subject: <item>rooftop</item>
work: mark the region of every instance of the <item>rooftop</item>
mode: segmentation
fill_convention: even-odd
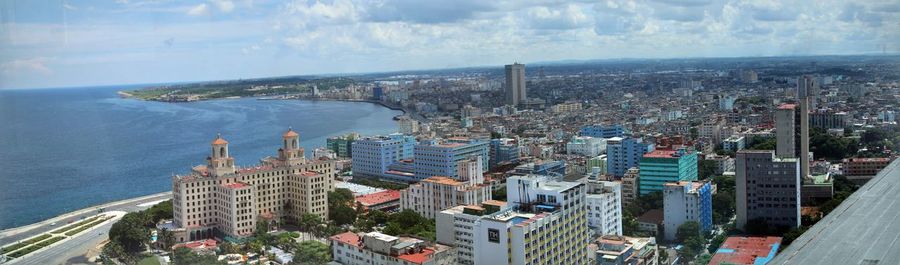
[[[234,183],[230,183],[222,184],[223,188],[224,187],[232,189],[236,189],[241,188],[248,187],[248,185],[244,183],[240,182],[232,182]]]
[[[744,264],[765,264],[773,258],[777,252],[782,241],[781,237],[736,237],[728,237],[725,241],[714,254],[709,264],[711,265],[726,264],[733,264],[737,265]]]
[[[421,181],[423,182],[436,183],[436,184],[449,185],[455,186],[464,184],[464,183],[449,177],[443,176],[433,176]]]
[[[655,150],[651,152],[644,155],[643,157],[648,158],[677,158],[680,152],[676,150]]]
[[[836,208],[804,233],[772,260],[769,264],[900,264],[900,243],[900,226],[895,225],[900,217],[900,183],[900,160],[896,160],[886,167],[867,183],[845,200]]]
[[[400,199],[400,191],[394,190],[387,190],[379,192],[355,197],[355,200],[365,206],[369,206],[381,204],[392,201]]]
[[[791,110],[796,109],[796,105],[794,104],[781,104],[778,108],[778,109],[785,110]]]

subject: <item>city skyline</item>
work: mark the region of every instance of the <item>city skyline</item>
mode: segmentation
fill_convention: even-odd
[[[0,4],[4,15],[0,35],[0,89],[17,88],[67,87],[241,79],[279,76],[379,72],[501,65],[516,61],[527,63],[580,59],[736,57],[874,54],[896,54],[899,48],[890,46],[900,37],[900,33],[891,29],[900,21],[900,3],[830,1],[807,7],[798,2],[746,3],[731,1],[695,1],[681,2],[659,1],[584,3],[559,3],[459,2],[451,6],[436,2],[407,2],[361,3],[348,1],[293,3],[278,3],[262,1],[204,1],[200,2],[136,1],[51,3],[16,1]]]

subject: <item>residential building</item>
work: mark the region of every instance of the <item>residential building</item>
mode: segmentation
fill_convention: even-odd
[[[415,135],[419,130],[419,122],[407,115],[403,115],[398,118],[397,123],[398,121],[399,132],[406,135]]]
[[[624,137],[624,129],[622,125],[614,124],[616,125],[607,125],[595,124],[593,125],[588,125],[581,128],[580,133],[581,136],[588,136],[598,138]]]
[[[266,157],[256,166],[242,168],[236,167],[228,149],[228,142],[218,135],[211,144],[211,153],[207,160],[207,165],[194,166],[189,174],[177,175],[172,178],[173,192],[172,198],[176,240],[180,242],[191,241],[218,236],[238,239],[250,236],[255,232],[257,220],[276,223],[283,219],[296,220],[304,214],[314,214],[324,219],[328,214],[327,192],[333,190],[335,174],[331,160],[307,160],[304,156],[304,150],[299,145],[299,134],[289,129],[282,137],[283,146],[278,151],[278,157]]]
[[[728,138],[723,141],[723,150],[734,152],[736,152],[745,148],[745,137],[735,135]]]
[[[596,138],[588,136],[573,136],[570,141],[566,145],[566,150],[568,154],[573,155],[580,155],[589,157],[593,157],[605,152],[606,150],[606,141],[601,138]]]
[[[449,139],[441,141],[424,141],[414,147],[414,154],[415,178],[419,180],[425,179],[434,176],[445,176],[456,179],[458,178],[457,166],[458,162],[478,156],[485,158],[489,158],[489,147],[487,141],[463,139],[459,139]],[[488,163],[487,159],[481,159],[483,170],[488,168]]]
[[[636,237],[629,237],[606,235],[597,239],[590,247],[593,252],[593,260],[599,265],[654,265],[658,264],[658,246],[655,238],[651,237],[642,238]]]
[[[656,150],[644,155],[640,161],[640,171],[639,194],[643,196],[652,192],[662,192],[664,184],[668,182],[693,181],[698,179],[698,167],[697,153],[685,151],[683,148],[678,150]]]
[[[437,244],[431,244],[421,239],[408,237],[396,237],[377,232],[361,233],[346,232],[338,235],[330,236],[329,241],[331,246],[333,262],[344,265],[407,265],[411,264],[424,265],[449,265],[456,264],[456,259],[453,248],[445,245]]]
[[[783,158],[776,156],[774,151],[768,150],[744,150],[738,152],[735,161],[736,181],[736,224],[738,228],[744,228],[747,223],[765,221],[768,226],[798,227],[800,223],[800,196],[801,184],[799,158]]]
[[[745,237],[733,236],[727,238],[716,251],[708,264],[713,265],[756,265],[767,264],[776,256],[781,246],[782,238],[769,236],[761,237]]]
[[[718,144],[722,142],[721,132],[725,126],[725,120],[715,117],[712,118],[703,122],[699,128],[698,133],[698,137],[708,139],[713,142],[711,143]]]
[[[506,203],[502,201],[488,200],[479,205],[461,205],[453,207],[438,213],[435,219],[436,225],[436,238],[438,243],[455,247],[458,264],[467,265],[475,265],[475,252],[478,251],[474,248],[475,236],[476,232],[481,232],[475,230],[475,223],[480,221],[482,217],[499,211],[506,208]]]
[[[664,184],[664,190],[663,194],[664,224],[665,238],[668,240],[675,240],[678,227],[689,221],[694,221],[699,223],[701,232],[708,232],[713,228],[712,219],[712,196],[715,192],[716,188],[708,182],[672,182]]]
[[[355,196],[355,202],[362,206],[364,211],[377,210],[388,212],[396,210],[400,207],[401,192],[396,190],[386,190],[365,195]]]
[[[627,169],[638,166],[640,161],[644,154],[654,150],[654,146],[651,144],[645,143],[639,138],[628,138],[615,137],[607,139],[607,168],[608,174],[619,177],[623,176]]]
[[[463,181],[441,176],[435,176],[423,180],[401,191],[400,201],[402,209],[410,209],[415,211],[425,217],[433,219],[437,213],[449,208],[460,205],[474,205],[491,199],[491,189],[490,185],[482,182],[475,184],[471,182]]]
[[[390,165],[398,161],[406,159],[412,159],[414,154],[413,149],[416,143],[414,137],[397,133],[386,136],[377,136],[361,138],[352,143],[352,171],[354,177],[388,179],[398,181],[411,181],[415,179],[407,178],[388,173]]]
[[[874,176],[892,162],[894,158],[849,158],[843,160],[843,174],[849,176]]]
[[[587,171],[592,172],[593,167],[594,168],[598,168],[598,173],[601,175],[606,175],[608,174],[607,165],[607,155],[603,154],[605,155],[601,155],[590,158],[586,163]]]
[[[796,106],[793,104],[781,104],[775,111],[776,143],[776,156],[785,158],[796,157],[797,152],[796,147],[796,139],[797,135],[795,118],[797,117],[795,113]]]
[[[846,112],[819,111],[817,111],[809,114],[810,126],[814,128],[831,129],[842,129],[847,127],[847,122],[848,116]]]
[[[579,111],[582,109],[582,104],[579,102],[564,102],[566,103],[562,103],[551,106],[551,111],[555,113],[567,113]]]
[[[527,94],[525,78],[525,65],[523,64],[515,63],[510,65],[505,65],[505,82],[504,86],[506,102],[507,105],[517,106],[527,100]]]
[[[550,160],[538,160],[538,161],[522,164],[518,166],[514,169],[514,174],[523,175],[533,174],[540,175],[545,175],[564,176],[566,172],[566,162],[562,160],[558,160],[554,161]]]
[[[638,198],[638,190],[640,170],[636,167],[632,167],[623,175],[622,180],[622,201],[624,205],[629,205],[633,202]]]
[[[351,133],[343,136],[331,137],[326,139],[326,148],[333,151],[338,157],[345,158],[350,158],[352,155],[352,145],[355,140],[359,138],[359,135],[355,133]]]
[[[588,211],[588,225],[593,231],[595,235],[622,235],[622,186],[619,182],[601,181],[589,181],[587,184],[587,191],[586,200]]]
[[[513,162],[519,160],[519,148],[517,144],[514,139],[502,138],[500,139],[491,139],[490,144],[490,150],[489,169],[493,169],[499,164],[505,162]]]
[[[507,179],[507,208],[483,218],[476,224],[475,257],[475,264],[584,264],[588,262],[587,245],[590,241],[586,217],[587,212],[585,201],[586,191],[584,183],[556,181],[547,176],[528,175],[530,176],[513,176]]]
[[[711,161],[715,162],[715,171],[713,172],[715,176],[727,174],[725,172],[734,172],[735,168],[734,159],[728,156],[718,155],[714,154],[706,155],[704,160]]]

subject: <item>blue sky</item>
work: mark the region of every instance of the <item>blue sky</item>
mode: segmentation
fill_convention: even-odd
[[[502,65],[513,61],[528,62],[577,59],[763,56],[900,52],[900,1],[773,1],[687,0],[630,1],[476,0],[437,1],[411,0],[327,1],[264,1],[260,0],[160,1],[121,0],[94,1],[0,0],[0,88],[33,88],[232,79],[290,75],[366,72],[493,65]]]

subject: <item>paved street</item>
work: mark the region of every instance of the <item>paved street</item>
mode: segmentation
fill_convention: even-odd
[[[74,222],[84,217],[89,217],[97,214],[97,208],[102,207],[108,212],[112,211],[133,212],[150,208],[150,203],[169,199],[171,195],[170,191],[129,200],[115,202],[95,207],[91,207],[44,221],[33,225],[5,230],[0,233],[0,245],[6,245],[63,227],[70,221]],[[108,232],[112,225],[119,218],[115,218],[112,222],[108,222],[91,229],[87,232],[70,238],[50,247],[42,249],[37,252],[19,259],[14,259],[10,264],[68,264],[84,262],[85,260],[80,257],[100,243],[108,238]]]

